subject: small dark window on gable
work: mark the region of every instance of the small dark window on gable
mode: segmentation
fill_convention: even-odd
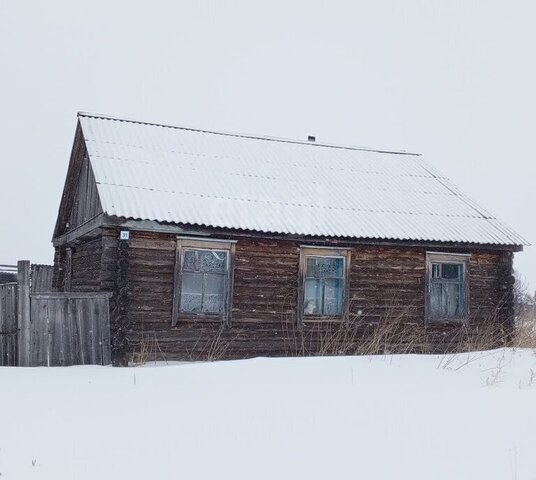
[[[468,266],[469,256],[465,255],[442,254],[436,253],[427,253],[427,275],[426,288],[427,296],[426,300],[428,321],[462,321],[466,319],[468,314],[469,285],[468,284]]]

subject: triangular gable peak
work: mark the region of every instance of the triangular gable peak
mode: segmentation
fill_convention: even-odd
[[[86,148],[82,130],[79,123],[76,131],[68,172],[60,205],[58,217],[54,233],[54,239],[68,233],[96,218],[103,213],[103,209],[99,195],[96,180]]]

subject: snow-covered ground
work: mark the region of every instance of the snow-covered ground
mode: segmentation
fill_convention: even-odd
[[[536,479],[536,354],[529,350],[499,350],[453,357],[413,356],[258,359],[241,361],[130,368],[83,367],[21,369],[0,367],[0,480],[125,479],[271,479],[435,479]]]

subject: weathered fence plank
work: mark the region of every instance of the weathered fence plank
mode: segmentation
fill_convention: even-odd
[[[68,320],[63,326],[62,332],[63,334],[62,352],[63,356],[63,365],[74,365],[74,345],[75,339],[73,325],[73,320]],[[71,319],[72,313],[72,302],[66,302],[64,308],[64,315],[66,319]]]
[[[99,310],[99,318],[106,318],[108,319],[107,323],[101,323],[102,328],[101,339],[101,345],[102,365],[108,365],[112,363],[111,352],[111,335],[109,313],[109,305],[108,300],[99,302],[100,309]]]
[[[62,316],[62,310],[61,308],[62,304],[56,299],[51,299],[46,303],[49,316],[49,328],[48,332],[49,338],[49,352],[48,350],[49,365],[61,365],[59,351],[60,349],[59,344],[61,341],[61,326],[64,320]]]
[[[95,363],[98,355],[99,357],[100,344],[101,336],[99,330],[99,324],[98,320],[99,312],[98,304],[99,303],[95,302],[90,306],[87,307],[91,307],[91,336],[90,334],[91,342],[91,355],[92,353],[91,363]]]
[[[0,285],[0,366],[13,366],[17,364],[17,319],[16,314],[17,292],[17,285],[12,283]]]
[[[31,326],[30,351],[29,365],[34,366],[48,366],[48,361],[47,353],[48,349],[47,346],[49,341],[48,336],[48,313],[46,304],[39,304],[35,302],[31,302],[30,316],[34,319],[39,319],[39,321],[34,321]]]
[[[88,364],[89,360],[87,357],[87,351],[85,347],[85,340],[83,324],[83,317],[81,309],[79,307],[79,302],[71,302],[71,315],[73,327],[73,345],[74,351],[77,356],[81,361],[82,364]]]
[[[30,318],[30,261],[18,261],[18,272],[17,276],[18,290],[17,296],[18,296],[17,312],[18,318],[18,366],[30,366],[30,329],[31,325]]]

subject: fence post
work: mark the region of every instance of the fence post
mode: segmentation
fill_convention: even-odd
[[[17,275],[18,289],[17,321],[18,327],[18,366],[30,366],[30,261],[18,261],[17,265],[18,269]]]

